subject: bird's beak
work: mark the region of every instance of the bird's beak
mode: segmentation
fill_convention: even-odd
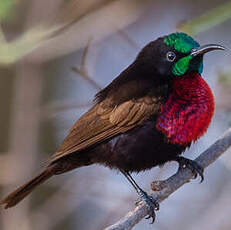
[[[191,53],[191,57],[192,56],[194,57],[201,54],[202,55],[208,52],[215,50],[223,50],[227,49],[223,46],[216,44],[207,44],[209,45],[204,45],[197,48],[192,49]]]

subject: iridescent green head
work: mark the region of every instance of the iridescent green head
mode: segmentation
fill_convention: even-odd
[[[137,62],[141,68],[147,72],[147,75],[158,76],[162,77],[157,79],[168,79],[172,77],[178,77],[186,74],[187,73],[197,73],[201,74],[203,67],[203,58],[204,54],[210,51],[215,50],[224,50],[223,46],[212,44],[201,46],[193,38],[188,35],[184,33],[173,33],[163,37],[161,37],[156,40],[151,42],[146,46],[142,50],[139,54],[137,58]]]
[[[165,37],[164,38],[164,43],[167,45],[172,47],[177,51],[184,54],[188,54],[190,53],[192,49],[197,48],[200,46],[198,42],[196,42],[193,38],[188,35],[184,33],[179,33],[173,33]]]
[[[179,76],[185,74],[187,71],[202,73],[203,69],[203,62],[202,57],[198,58],[196,61],[192,62],[193,56],[191,56],[191,51],[196,48],[200,47],[199,43],[197,42],[191,37],[184,33],[174,33],[167,36],[164,39],[164,43],[169,46],[173,48],[179,53],[185,55],[185,56],[181,58],[175,63],[173,67],[172,72],[174,75]]]

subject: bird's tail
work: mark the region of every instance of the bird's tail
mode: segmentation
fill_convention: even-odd
[[[36,187],[44,182],[55,174],[55,163],[54,165],[50,165],[40,174],[36,177],[17,189],[13,192],[8,195],[7,197],[0,201],[0,205],[5,205],[5,209],[15,206],[17,204],[33,191],[35,187]]]

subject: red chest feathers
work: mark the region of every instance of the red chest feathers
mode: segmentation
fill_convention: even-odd
[[[175,144],[186,145],[193,141],[195,141],[203,135],[206,131],[211,121],[213,115],[214,109],[214,99],[211,90],[207,84],[202,78],[199,74],[185,75],[174,81],[173,86],[173,91],[169,97],[166,103],[162,106],[161,113],[158,119],[156,124],[156,128],[160,131],[165,134],[169,142]]]

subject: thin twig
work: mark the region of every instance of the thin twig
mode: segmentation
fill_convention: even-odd
[[[141,49],[141,47],[139,47],[139,46],[136,42],[136,41],[131,38],[127,32],[125,32],[125,30],[118,28],[117,27],[117,31],[119,35],[133,47],[136,51]]]
[[[83,78],[87,80],[89,83],[90,84],[98,90],[101,90],[102,88],[98,83],[89,76],[86,65],[87,55],[88,57],[89,50],[91,39],[89,39],[87,43],[85,48],[84,49],[83,53],[80,67],[72,67],[72,71],[76,72],[79,75]]]
[[[181,169],[174,175],[164,181],[152,182],[151,188],[156,191],[149,194],[159,202],[161,202],[174,192],[183,185],[188,182],[193,178],[193,173],[189,169],[185,168],[186,169]],[[196,162],[204,168],[208,167],[211,164],[228,149],[231,145],[231,127],[224,134],[221,138],[220,138],[211,146],[198,157],[196,158]],[[149,211],[146,205],[141,204],[133,210],[128,213],[116,223],[104,229],[106,230],[130,230],[143,218],[149,214]]]

